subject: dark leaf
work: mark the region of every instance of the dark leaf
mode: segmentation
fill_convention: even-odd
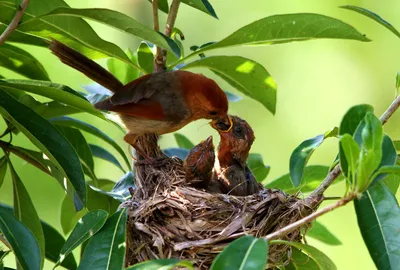
[[[210,15],[215,18],[218,19],[218,18],[212,6],[208,0],[182,0],[182,2],[205,13]]]
[[[31,79],[40,80],[50,80],[46,71],[39,61],[30,54],[24,50],[20,48],[6,43],[0,46],[0,66],[7,69],[11,70],[21,75]]]
[[[266,240],[261,238],[260,239],[247,235],[235,240],[231,243],[216,257],[211,266],[211,270],[226,269],[237,269],[256,270],[265,269],[267,263],[268,251],[268,244]]]
[[[154,57],[153,52],[148,43],[144,42],[142,42],[138,48],[137,52],[138,62],[141,68],[145,70],[148,73],[152,73],[154,68]]]
[[[174,137],[179,148],[188,149],[186,150],[191,150],[195,146],[187,137],[182,134],[178,133],[174,133]]]
[[[92,237],[86,247],[80,264],[78,268],[79,270],[88,269],[121,269],[123,266],[126,246],[125,245],[125,232],[127,216],[125,208],[109,217],[104,225],[98,233]]]
[[[103,148],[99,146],[91,144],[89,144],[90,149],[94,156],[100,158],[109,162],[113,164],[118,167],[121,171],[125,173],[126,172],[118,161],[110,152]]]
[[[77,247],[94,235],[100,230],[106,221],[108,216],[108,213],[102,210],[95,210],[84,215],[79,221],[76,225],[66,241],[65,242],[61,249],[59,262],[61,263],[65,257],[73,251]]]
[[[307,236],[311,237],[329,245],[334,245],[334,246],[343,244],[342,243],[335,235],[334,235],[322,224],[316,221],[315,221],[312,226],[307,232]]]
[[[204,67],[208,68],[225,80],[239,91],[253,99],[259,102],[272,113],[274,114],[276,109],[276,96],[277,86],[273,79],[266,69],[260,64],[252,60],[238,56],[212,56],[200,59],[186,65],[181,69],[185,69],[199,67]]]
[[[398,37],[400,38],[400,34],[392,25],[377,14],[368,10],[367,9],[351,5],[340,6],[342,8],[354,11],[367,17],[375,21],[383,26],[389,30],[393,33]]]
[[[69,233],[73,228],[78,221],[87,211],[84,209],[77,212],[73,202],[67,195],[64,199],[61,206],[60,215],[60,221],[63,232],[65,235]]]
[[[7,160],[5,156],[4,155],[1,159],[0,157],[0,189],[2,185],[6,174],[7,168]]]
[[[173,269],[177,267],[183,267],[186,269],[193,270],[194,268],[191,262],[189,261],[183,261],[176,259],[171,258],[173,259],[162,259],[147,261],[139,263],[136,264],[128,268],[125,269],[130,270],[168,270]]]
[[[10,210],[0,205],[0,230],[7,241],[10,245],[19,263],[24,269],[28,269],[37,270],[41,269],[41,258],[39,245],[37,241],[31,231],[10,212]]]
[[[176,156],[182,160],[184,160],[189,152],[189,150],[181,148],[168,148],[163,150],[166,155],[170,157]]]
[[[158,0],[158,9],[167,14],[169,13],[169,9],[168,0]],[[147,0],[151,3],[152,3],[152,0]]]
[[[247,164],[250,169],[254,175],[257,181],[260,182],[264,180],[267,176],[270,170],[270,166],[266,165],[264,165],[263,157],[259,154],[250,153],[247,160]]]
[[[11,33],[11,34],[6,41],[32,45],[33,45],[41,47],[47,47],[48,43],[43,39],[38,37],[26,34],[17,30],[16,30]],[[0,33],[3,33],[7,26],[8,25],[2,24],[3,17],[1,17],[0,24]]]
[[[398,230],[400,227],[400,208],[394,196],[385,185],[384,186],[380,181],[363,193],[361,199],[356,199],[354,203],[358,221],[359,227],[365,243],[375,264],[378,269],[396,269],[400,263],[400,248],[399,250],[400,236]]]
[[[126,201],[127,199],[131,197],[129,190],[129,188],[135,188],[134,181],[134,176],[132,172],[127,172],[114,186],[111,191],[105,191],[101,189],[91,186],[90,187],[94,190],[98,192],[109,196],[113,198],[122,202]]]

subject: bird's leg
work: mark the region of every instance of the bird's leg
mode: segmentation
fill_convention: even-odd
[[[149,165],[155,167],[164,165],[164,161],[163,163],[164,158],[155,158],[151,157],[145,153],[139,145],[138,146],[137,136],[133,134],[129,134],[125,135],[124,140],[134,148],[139,155],[143,157],[143,160],[139,160],[139,157],[136,158],[136,163],[140,165]]]

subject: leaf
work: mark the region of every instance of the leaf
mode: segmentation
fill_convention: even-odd
[[[166,155],[170,157],[176,156],[182,160],[184,160],[189,152],[189,150],[181,148],[168,148],[163,150]]]
[[[367,17],[371,19],[380,24],[389,30],[393,33],[398,37],[400,38],[400,34],[392,25],[377,14],[368,10],[367,9],[351,5],[345,5],[343,6],[339,6],[342,8],[354,11]]]
[[[92,237],[86,247],[80,264],[78,269],[121,269],[123,266],[126,246],[125,245],[125,232],[127,216],[125,208],[109,217],[100,231]]]
[[[7,69],[11,70],[21,75],[31,79],[42,80],[50,80],[46,71],[39,61],[30,54],[24,50],[18,47],[5,43],[0,46],[0,66]]]
[[[68,196],[69,195],[66,195],[62,203],[60,211],[60,221],[63,232],[65,235],[69,233],[73,228],[79,219],[86,213],[86,209],[83,209],[78,212],[76,210],[74,204]]]
[[[294,14],[283,14],[270,16],[251,23],[239,29],[227,37],[216,43],[206,46],[173,64],[175,66],[186,59],[200,53],[214,49],[233,46],[246,45],[253,45],[276,44],[298,41],[304,41],[308,40],[329,38],[336,39],[345,39],[356,40],[365,42],[370,41],[366,36],[360,33],[353,27],[337,19],[323,15],[308,13],[298,13]]]
[[[286,269],[291,270],[319,270],[320,268],[315,262],[314,260],[310,259],[310,257],[299,250],[295,248],[292,248],[292,253],[290,258],[290,262]]]
[[[397,155],[396,150],[393,143],[391,139],[388,135],[384,134],[383,136],[382,147],[382,158],[377,170],[375,172],[380,168],[384,166],[388,166],[395,165],[396,163]],[[376,182],[381,180],[385,178],[386,174],[380,174],[380,175],[376,177],[372,177],[372,181],[371,185],[375,184]]]
[[[107,62],[107,66],[109,71],[115,76],[124,84],[126,84],[137,78],[138,78],[139,74],[138,70],[131,65],[128,64],[122,61],[115,58],[109,58]],[[128,49],[126,53],[130,60],[137,65],[137,62],[131,51]]]
[[[193,270],[194,268],[191,262],[186,260],[180,260],[172,258],[170,259],[162,259],[147,261],[139,263],[136,264],[130,267],[126,268],[128,270],[168,270],[173,269],[176,267],[183,267],[187,269]]]
[[[249,168],[254,175],[257,181],[260,182],[266,178],[270,170],[270,166],[266,165],[264,165],[263,158],[261,154],[258,154],[250,153],[247,160],[247,164]]]
[[[255,269],[253,270],[265,269],[267,263],[268,251],[268,244],[266,240],[262,238],[255,238],[249,235],[243,236],[229,244],[215,259],[212,264],[210,270],[225,269],[244,269],[248,270]]]
[[[230,92],[224,91],[228,99],[228,102],[237,102],[243,99],[241,98],[243,97],[234,94]]]
[[[340,245],[343,243],[334,235],[322,224],[316,221],[312,225],[311,229],[308,230],[306,235],[313,238],[318,240],[326,244],[336,246],[336,245]]]
[[[187,137],[182,134],[178,133],[174,133],[174,137],[179,148],[181,148],[185,149],[190,150],[196,146],[187,138]]]
[[[37,241],[39,245],[40,253],[41,266],[43,266],[45,253],[45,242],[43,230],[40,221],[39,217],[31,199],[29,194],[26,189],[23,183],[17,174],[10,160],[9,159],[9,164],[11,175],[13,182],[14,213],[15,216],[30,230]]]
[[[169,13],[169,11],[168,0],[159,0],[158,3],[158,9],[167,14]],[[152,0],[147,0],[151,3],[152,3]]]
[[[81,18],[69,17],[60,18],[56,16],[40,17],[43,15],[50,12],[54,9],[64,7],[68,9],[68,5],[62,0],[33,0],[25,11],[22,22],[18,27],[18,31],[31,35],[40,37],[46,39],[54,38],[76,49],[91,58],[97,59],[109,56],[116,57],[129,63],[131,63],[125,54],[119,47],[112,43],[101,39],[88,23]],[[0,5],[3,5],[2,12],[0,15],[0,22],[7,23],[15,15],[16,7],[13,0],[0,1]],[[18,42],[25,43],[23,39]]]
[[[154,57],[153,52],[149,45],[145,42],[141,42],[140,46],[138,48],[137,52],[138,62],[140,66],[141,67],[149,74],[153,72],[154,68]]]
[[[108,161],[118,167],[121,171],[125,173],[126,172],[115,157],[109,152],[105,149],[99,146],[91,144],[89,144],[89,147],[94,156],[102,159]]]
[[[29,35],[19,31],[16,28],[11,34],[6,41],[10,42],[14,42],[19,43],[32,45],[42,47],[47,47],[48,43],[44,40],[38,37]],[[7,26],[7,25],[1,23],[1,19],[0,22],[0,33],[3,33]]]
[[[93,105],[89,102],[81,95],[72,89],[66,86],[50,82],[42,81],[16,80],[0,80],[0,89],[1,89],[9,93],[17,90],[21,91],[21,90],[40,95],[54,100],[63,103],[81,111],[89,113],[98,117],[102,119],[106,119],[105,118],[102,113],[93,107]]]
[[[218,18],[212,6],[209,2],[208,0],[182,0],[182,3],[184,3],[205,13],[217,19],[219,19]]]
[[[394,195],[396,195],[399,187],[400,185],[400,176],[395,174],[386,174],[382,181],[388,188],[392,193]]]
[[[64,126],[56,126],[56,127],[64,136],[70,143],[72,145],[79,157],[92,172],[94,171],[94,164],[93,155],[91,149],[88,144],[85,138],[82,134],[78,129]]]
[[[37,270],[41,269],[41,258],[39,245],[37,241],[34,236],[26,226],[16,218],[14,216],[9,210],[0,206],[0,230],[7,241],[10,245],[19,263],[24,269],[28,269]]]
[[[48,157],[67,178],[70,181],[83,205],[85,205],[86,197],[85,199],[86,193],[85,182],[79,158],[70,144],[61,134],[56,128],[29,108],[21,104],[6,93],[0,90],[0,113],[9,121],[28,137],[39,149],[45,153]]]
[[[311,259],[318,265],[319,269],[324,270],[332,270],[337,269],[335,265],[332,260],[323,253],[314,247],[312,246],[296,242],[290,242],[282,240],[272,240],[269,245],[276,244],[280,244],[289,245],[301,250],[303,252],[309,255],[310,259]]]
[[[7,161],[5,156],[4,155],[1,159],[0,157],[0,189],[2,185],[7,171]]]
[[[101,130],[96,127],[85,122],[74,118],[68,117],[62,116],[64,117],[60,117],[49,119],[50,122],[54,124],[71,127],[78,128],[103,140],[113,147],[123,158],[128,168],[130,168],[131,165],[128,159],[123,150],[114,140]]]
[[[363,196],[359,199],[354,200],[354,204],[357,216],[359,227],[365,243],[375,264],[378,269],[396,269],[400,263],[400,248],[399,250],[400,236],[398,230],[400,227],[400,208],[394,196],[385,185],[380,182],[378,182],[363,193]]]
[[[77,247],[94,235],[102,228],[107,219],[108,215],[107,211],[100,210],[96,210],[87,213],[82,217],[76,225],[63,246],[62,247],[60,253],[60,257],[59,262],[62,262],[65,257],[69,254]]]
[[[356,177],[357,173],[360,153],[360,149],[357,143],[350,134],[344,134],[340,139],[339,143],[340,147],[339,158],[340,156],[340,162],[342,169],[343,174],[348,178],[351,184],[355,184]]]
[[[369,105],[365,104],[360,104],[362,105],[357,105],[350,108],[346,113],[342,119],[339,129],[339,135],[348,134],[353,135],[361,121],[363,120],[368,112],[373,112],[373,107]]]
[[[290,174],[286,174],[277,178],[271,182],[268,183],[264,186],[267,188],[278,188],[289,194],[293,194],[299,191],[305,193],[313,191],[324,179],[327,175],[329,171],[329,166],[313,165],[309,166],[305,167],[304,173],[301,184],[297,187],[294,187],[292,182],[290,178]],[[335,181],[334,184],[336,184],[343,180],[343,177],[339,176]]]
[[[400,72],[397,72],[396,77],[396,81],[395,85],[396,91],[396,95],[398,95],[398,92],[400,88]]]
[[[109,192],[92,186],[90,186],[90,188],[96,191],[109,196],[121,202],[127,201],[126,200],[131,197],[131,195],[129,191],[129,188],[135,188],[134,181],[134,176],[132,172],[130,171],[125,174],[114,186]]]
[[[53,16],[51,15],[61,16],[69,18],[74,17],[87,18],[114,28],[128,34],[133,35],[141,39],[146,40],[154,44],[171,52],[180,57],[180,50],[176,43],[170,38],[140,23],[131,17],[127,15],[113,10],[97,8],[79,9],[64,7],[59,7],[43,16]]]
[[[238,56],[213,56],[207,57],[192,62],[184,66],[182,69],[187,69],[197,67],[205,67],[210,69],[238,90],[247,96],[259,102],[273,114],[275,114],[276,106],[276,96],[277,86],[273,79],[266,69],[260,64],[252,60]]]
[[[371,178],[373,179],[371,186],[375,185],[379,180],[383,179],[385,180],[383,180],[385,184],[394,195],[396,195],[397,190],[400,184],[400,166],[390,165],[386,165],[388,166],[383,166],[377,169]]]

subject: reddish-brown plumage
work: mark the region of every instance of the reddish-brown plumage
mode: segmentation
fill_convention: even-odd
[[[189,184],[194,187],[206,189],[210,180],[212,176],[212,171],[214,166],[215,158],[214,146],[212,140],[212,136],[209,136],[206,140],[201,142],[192,149],[191,149],[186,158],[184,162],[184,168],[186,175],[186,179]]]
[[[64,63],[76,69],[115,94],[109,98],[94,105],[97,109],[117,112],[128,130],[125,140],[130,144],[134,144],[136,136],[151,133],[163,134],[175,131],[195,120],[202,119],[213,119],[213,128],[228,129],[231,125],[227,114],[228,108],[228,103],[226,95],[214,81],[202,75],[180,70],[148,74],[124,85],[109,72],[99,65],[78,52],[57,41],[52,40],[49,47],[56,56]]]
[[[246,121],[236,116],[231,116],[232,124],[232,128],[227,132],[219,131],[221,139],[220,143],[218,147],[217,161],[214,168],[213,178],[209,185],[209,191],[220,192],[238,196],[247,196],[258,192],[262,187],[256,180],[246,163],[251,146],[255,138],[252,129]]]

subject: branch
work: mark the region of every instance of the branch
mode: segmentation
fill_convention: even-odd
[[[17,8],[16,14],[10,23],[1,35],[0,38],[0,45],[4,44],[4,43],[12,32],[17,28],[20,22],[20,21],[23,16],[26,9],[30,1],[31,0],[22,0],[20,5]]]
[[[335,209],[345,205],[356,197],[356,194],[349,194],[347,197],[343,198],[335,203],[331,205],[325,207],[299,220],[277,231],[266,236],[264,237],[268,241],[286,235],[291,232],[295,230],[299,227],[303,226],[308,223],[312,221],[322,215]]]
[[[340,164],[339,164],[331,171],[330,171],[326,178],[323,181],[308,197],[315,197],[323,194],[325,191],[334,181],[341,173],[341,171]],[[396,98],[388,108],[382,115],[380,118],[383,126],[390,118],[399,107],[400,105],[400,95],[396,97]]]
[[[161,48],[157,46],[156,49],[156,55],[154,59],[154,71],[156,72],[161,71],[165,69],[165,66],[162,53],[162,49]],[[155,31],[159,32],[159,25],[158,6],[158,0],[152,0],[153,17],[153,21],[154,29]]]
[[[165,28],[165,35],[169,37],[170,37],[176,20],[179,7],[180,3],[180,0],[173,0],[170,7],[170,11],[168,15],[167,22]]]

